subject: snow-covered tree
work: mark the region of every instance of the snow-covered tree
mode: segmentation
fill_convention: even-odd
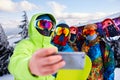
[[[22,30],[22,31],[17,34],[20,34],[22,38],[23,39],[24,39],[28,37],[28,19],[27,15],[25,11],[22,12],[25,14],[22,15],[23,19],[21,22],[23,23],[20,25],[19,24],[19,28],[23,29]]]
[[[7,40],[7,36],[6,36],[4,31],[0,23],[0,76],[5,75],[3,74],[8,74],[9,72],[7,68],[9,63],[10,56],[12,55],[13,51],[13,47],[11,47],[9,46],[9,42]]]
[[[6,36],[1,24],[0,25],[0,44],[4,44],[4,47],[7,47],[9,43],[8,44],[7,37],[8,36]]]

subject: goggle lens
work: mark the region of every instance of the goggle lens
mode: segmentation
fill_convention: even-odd
[[[47,20],[40,20],[36,21],[36,27],[41,29],[42,30],[46,29],[51,30],[53,26],[52,22]]]
[[[57,35],[61,35],[62,33],[65,34],[66,37],[69,33],[69,29],[67,28],[57,27],[56,32]]]
[[[93,29],[84,29],[83,32],[84,35],[91,35],[91,36],[95,34],[97,32]]]

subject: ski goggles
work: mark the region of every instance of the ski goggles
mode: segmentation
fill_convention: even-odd
[[[56,32],[57,35],[65,34],[65,36],[68,36],[69,32],[69,29],[67,28],[57,27]]]
[[[94,29],[83,29],[83,35],[91,35],[91,36],[95,34],[96,34],[96,30]]]
[[[53,23],[49,20],[36,20],[35,25],[36,27],[42,30],[46,29],[51,30],[53,27]]]

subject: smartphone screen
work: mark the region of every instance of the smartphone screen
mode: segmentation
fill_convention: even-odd
[[[64,69],[83,69],[84,68],[85,60],[85,53],[83,52],[58,52],[58,54],[62,55],[63,60],[67,63],[66,64],[63,68]]]

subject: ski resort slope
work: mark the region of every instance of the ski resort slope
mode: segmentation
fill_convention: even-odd
[[[14,77],[11,75],[5,75],[1,77],[0,76],[0,80],[14,80]],[[119,80],[120,78],[120,68],[116,68],[115,71],[115,76],[114,80]],[[21,75],[21,77],[22,77],[22,76]]]

